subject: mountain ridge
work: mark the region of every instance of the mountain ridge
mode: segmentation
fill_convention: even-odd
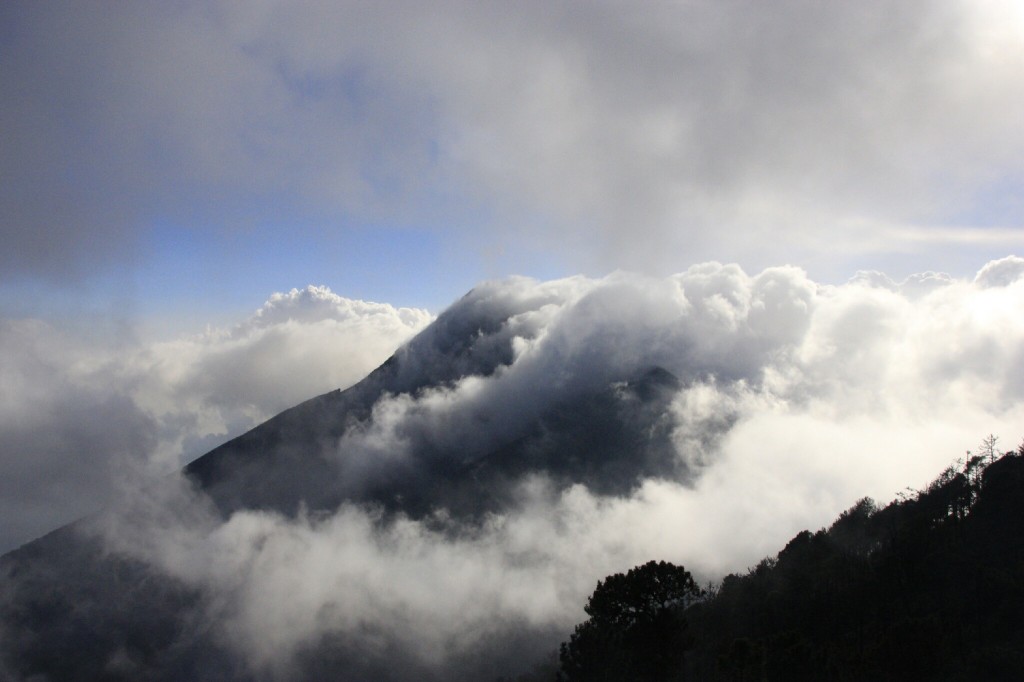
[[[453,523],[473,525],[519,504],[521,482],[537,475],[549,480],[556,490],[581,483],[603,494],[626,494],[650,476],[685,476],[671,443],[671,423],[664,416],[681,383],[671,372],[656,366],[608,380],[580,382],[514,415],[502,415],[500,395],[454,424],[456,437],[429,431],[411,433],[408,457],[357,451],[367,431],[376,428],[382,406],[406,407],[418,400],[442,399],[453,391],[486,388],[487,379],[507,370],[514,356],[513,318],[535,303],[503,306],[473,291],[356,385],[305,400],[197,458],[181,469],[188,487],[173,513],[203,519],[202,507],[210,501],[224,524],[238,514],[281,514],[289,518],[330,513],[351,504],[383,510],[390,518],[431,519],[442,510]],[[249,680],[252,672],[210,629],[211,594],[107,543],[101,521],[88,518],[56,530],[0,557],[4,580],[0,609],[5,644],[0,669],[15,677],[42,675],[49,679]],[[377,660],[346,639],[328,638],[329,644],[314,646],[303,665],[315,665],[321,657],[349,666],[353,680],[386,677],[404,655]],[[459,662],[471,676],[509,657],[501,652],[509,637],[521,639],[524,650],[541,651],[555,634],[551,628],[531,628],[493,640],[489,660]],[[346,481],[345,443],[354,444],[358,457],[381,459],[357,486]],[[447,675],[413,657],[401,664],[410,672],[398,674],[400,679],[445,679]],[[127,523],[153,523],[159,533],[165,521],[135,521],[132,512],[112,511]],[[498,435],[477,436],[475,429],[499,426]]]

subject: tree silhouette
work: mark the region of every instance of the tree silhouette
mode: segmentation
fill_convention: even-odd
[[[980,447],[980,454],[986,458],[986,462],[990,463],[996,459],[999,455],[997,448],[998,437],[993,434],[991,434],[984,438]]]
[[[567,681],[640,680],[668,680],[681,678],[683,653],[688,644],[687,625],[681,614],[682,610],[702,597],[703,593],[687,570],[670,563],[652,561],[623,573],[615,574],[598,583],[584,610],[591,617],[576,627],[568,642],[562,644],[560,653],[561,669],[558,679]]]

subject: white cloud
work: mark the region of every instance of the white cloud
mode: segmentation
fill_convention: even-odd
[[[1014,256],[1009,256],[986,264],[976,275],[975,284],[984,287],[1006,287],[1020,279],[1024,273],[1024,259]]]
[[[211,516],[197,523],[194,503],[111,517],[106,532],[112,544],[220,597],[211,622],[257,673],[289,678],[304,652],[336,637],[372,659],[400,652],[419,674],[449,674],[469,658],[486,661],[492,634],[502,641],[527,630],[538,639],[504,646],[528,662],[552,631],[564,637],[597,579],[654,557],[682,563],[705,579],[741,569],[778,550],[800,529],[821,527],[866,494],[886,502],[906,486],[920,487],[990,431],[1013,443],[1024,415],[1024,325],[1014,313],[1024,305],[1024,280],[980,276],[973,282],[938,277],[937,285],[906,293],[883,277],[862,277],[844,286],[820,286],[794,267],[770,269],[752,277],[736,266],[709,263],[661,280],[618,273],[600,280],[574,279],[543,284],[524,279],[485,284],[458,302],[401,354],[402,372],[444,381],[430,389],[382,396],[369,421],[351,427],[339,443],[340,462],[352,486],[418,459],[426,474],[435,463],[484,454],[515,435],[551,406],[576,400],[602,386],[628,379],[656,363],[684,380],[668,410],[678,454],[696,475],[640,481],[630,494],[605,496],[578,485],[560,488],[541,472],[516,480],[513,503],[473,522],[440,512],[418,519],[355,506],[288,519],[269,512],[239,511],[223,522]],[[193,514],[184,524],[167,521],[177,508]],[[992,262],[981,273],[1007,267]]]
[[[290,406],[321,393],[354,384],[432,319],[426,311],[347,299],[322,286],[273,295],[251,318],[232,329],[212,328],[197,336],[144,345],[126,338],[101,340],[67,332],[39,320],[1,320],[0,327],[0,448],[2,459],[0,510],[9,523],[0,538],[0,548],[7,549],[96,508],[111,497],[119,479],[147,469],[152,473],[173,471],[189,460]]]

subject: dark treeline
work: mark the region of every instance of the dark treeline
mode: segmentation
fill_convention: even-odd
[[[1024,447],[998,458],[991,437],[980,454],[949,467],[924,490],[910,492],[882,509],[866,498],[856,503],[827,529],[797,534],[775,558],[766,558],[744,575],[728,575],[718,587],[700,592],[682,567],[652,563],[602,581],[587,606],[588,618],[562,646],[560,679],[795,681],[804,680],[1018,680],[1024,678]],[[610,584],[616,593],[613,608],[593,609],[594,602],[606,603]],[[676,592],[665,593],[665,579],[671,579]],[[656,598],[647,600],[636,592],[652,591]]]

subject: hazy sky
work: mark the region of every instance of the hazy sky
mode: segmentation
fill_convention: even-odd
[[[619,268],[665,274],[711,258],[752,270],[775,264],[798,264],[820,281],[843,282],[861,268],[881,269],[898,278],[929,268],[968,277],[985,261],[1023,249],[1024,113],[1024,11],[1017,2],[653,2],[637,7],[619,2],[263,2],[5,2],[0,10],[0,230],[0,310],[12,315],[116,309],[176,329],[208,321],[205,315],[251,311],[272,292],[321,283],[346,296],[439,310],[482,278],[517,273],[547,278],[579,272],[597,275]]]
[[[818,284],[843,284],[859,270],[883,271],[897,281],[920,271],[943,271],[966,282],[988,261],[1024,251],[1024,11],[1016,1],[771,2],[331,2],[10,2],[0,3],[0,467],[9,487],[0,501],[20,515],[11,537],[24,539],[78,513],[104,488],[109,462],[134,457],[170,465],[315,392],[351,383],[480,279],[520,274],[546,279],[580,273],[599,277],[618,268],[661,276],[710,260],[738,264],[749,274],[777,264],[797,266]],[[39,491],[34,507],[11,491]]]

